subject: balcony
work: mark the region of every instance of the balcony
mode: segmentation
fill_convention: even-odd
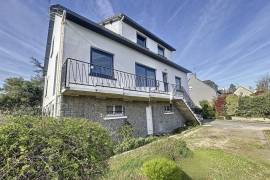
[[[65,94],[72,93],[74,96],[77,93],[91,94],[96,95],[108,96],[121,97],[119,96],[142,98],[153,98],[162,99],[181,98],[185,93],[183,87],[172,84],[154,79],[152,79],[142,76],[140,76],[130,73],[95,65],[82,61],[74,59],[68,58],[63,65],[62,70],[62,92],[67,93]]]

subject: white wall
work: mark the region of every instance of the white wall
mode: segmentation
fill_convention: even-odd
[[[189,80],[188,85],[189,83],[190,91],[189,89],[190,96],[192,100],[195,104],[196,106],[200,107],[199,101],[206,100],[211,103],[217,96],[217,92],[212,88],[206,84],[201,81],[202,80],[197,79],[196,75],[191,74]]]
[[[67,21],[65,26],[64,47],[64,59],[68,58],[72,58],[84,61],[86,62],[90,62],[90,48],[95,47],[114,54],[114,67],[115,69],[135,74],[135,64],[136,62],[155,69],[156,71],[156,79],[162,81],[162,72],[168,72],[168,83],[175,84],[175,76],[181,77],[183,86],[188,93],[188,83],[186,74],[172,67],[162,63],[154,59],[124,45],[114,41],[101,35],[80,26],[70,21]],[[125,33],[129,33],[126,30]]]
[[[140,32],[129,25],[121,21],[120,21],[113,22],[115,23],[105,25],[105,27],[117,33],[134,42],[135,43],[137,43],[137,33],[141,34],[147,38],[146,43],[146,45],[148,49],[156,54],[158,53],[158,43],[153,40],[145,35],[141,32]],[[169,60],[171,60],[172,57],[171,56],[172,52],[166,48],[165,49],[164,56]]]
[[[122,33],[122,22],[120,21],[114,21],[116,22],[109,23],[105,25],[106,28],[116,33],[121,35]]]
[[[55,94],[53,94],[53,89],[57,87],[54,86],[54,79],[57,81],[57,78],[55,78],[56,73],[55,72],[56,66],[55,68],[56,62],[56,57],[58,53],[58,57],[59,57],[60,39],[61,29],[61,25],[62,17],[61,17],[57,15],[56,14],[54,22],[54,26],[52,36],[52,42],[54,39],[54,43],[51,42],[51,46],[49,59],[47,73],[45,77],[45,84],[43,96],[43,107],[50,106],[54,106],[54,110],[56,107],[55,101],[56,97],[56,93],[57,91],[55,89]],[[55,83],[55,85],[56,85],[60,83],[59,81]],[[52,53],[52,49],[53,47],[53,53]],[[46,92],[47,90],[47,94],[46,96]],[[52,48],[53,43],[54,45]],[[58,58],[59,61],[60,58]]]

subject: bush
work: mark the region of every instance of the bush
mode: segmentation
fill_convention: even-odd
[[[227,115],[232,116],[236,114],[236,111],[238,107],[238,96],[234,95],[228,95],[226,98],[226,103],[225,107],[226,113]]]
[[[116,153],[120,153],[134,149],[150,143],[158,139],[157,137],[149,136],[151,137],[141,138],[143,137],[137,138],[130,138],[123,141],[115,146],[114,152]]]
[[[228,120],[232,120],[232,117],[229,115],[225,115],[225,119]]]
[[[100,175],[106,170],[107,166],[106,160],[112,155],[112,144],[109,136],[105,130],[99,125],[90,121],[81,119],[64,119],[58,120],[51,118],[42,119],[35,117],[23,116],[21,117],[10,117],[4,125],[0,127],[0,174],[1,179],[11,179],[15,178],[22,179],[63,179],[68,178],[81,179],[88,179]]]
[[[174,161],[163,158],[157,158],[148,161],[143,164],[142,170],[144,175],[150,180],[175,180],[188,179],[186,174],[178,167]]]
[[[215,117],[215,112],[214,108],[210,105],[208,101],[204,100],[205,101],[200,101],[200,104],[202,108],[202,117],[205,119],[211,119]]]

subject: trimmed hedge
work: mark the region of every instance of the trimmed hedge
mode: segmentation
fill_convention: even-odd
[[[15,178],[22,179],[64,179],[68,178],[77,179],[88,179],[102,175],[107,168],[107,164],[106,160],[112,155],[112,145],[110,137],[105,130],[99,124],[83,119],[63,119],[59,120],[51,118],[46,118],[42,119],[37,117],[22,116],[24,117],[10,117],[4,125],[0,127],[0,179],[11,179]]]

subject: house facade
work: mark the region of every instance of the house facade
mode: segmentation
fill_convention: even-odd
[[[242,86],[239,86],[235,91],[233,94],[239,96],[249,96],[254,93],[254,92]]]
[[[210,103],[211,103],[217,98],[218,94],[216,90],[205,83],[199,79],[197,78],[195,74],[189,74],[188,83],[189,87],[189,91],[191,99],[192,102],[194,106],[201,107],[200,105],[200,101],[206,100],[207,101]]]
[[[50,9],[51,21],[50,19],[45,59],[45,84],[43,102],[43,114],[55,117],[80,117],[89,119],[100,123],[113,133],[125,122],[129,122],[133,126],[137,136],[144,136],[154,134],[167,133],[178,127],[184,126],[187,123],[199,123],[198,119],[187,104],[185,96],[188,96],[188,86],[187,75],[190,71],[178,65],[171,61],[171,56],[174,48],[147,30],[125,15],[121,14],[107,19],[99,23],[91,21],[60,5],[53,5]]]

